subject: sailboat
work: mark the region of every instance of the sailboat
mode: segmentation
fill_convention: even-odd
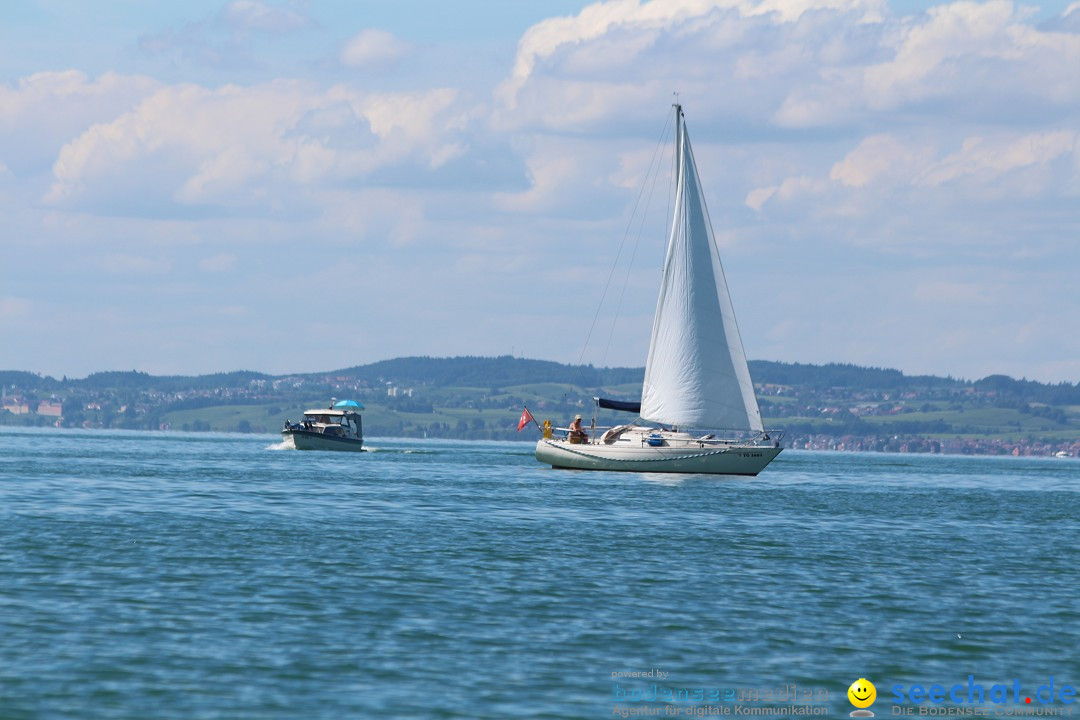
[[[781,451],[780,442],[764,429],[687,132],[681,105],[675,104],[676,185],[674,218],[667,246],[661,286],[654,318],[640,403],[596,399],[598,407],[637,412],[639,421],[610,428],[599,435],[569,430],[564,438],[547,429],[536,445],[536,459],[557,468],[624,471],[758,475]]]

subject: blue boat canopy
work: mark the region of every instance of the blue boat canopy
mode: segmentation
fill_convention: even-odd
[[[613,400],[599,397],[595,399],[599,407],[609,409],[628,412],[640,413],[641,402],[632,402]]]
[[[334,404],[334,409],[364,410],[364,405],[353,400],[342,400]]]

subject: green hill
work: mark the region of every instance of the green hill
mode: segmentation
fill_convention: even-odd
[[[331,397],[356,399],[366,403],[365,432],[370,435],[520,439],[515,423],[526,403],[538,418],[563,424],[577,411],[590,416],[594,395],[633,400],[639,397],[644,368],[601,368],[503,356],[499,357],[405,357],[323,372],[274,376],[248,370],[199,376],[154,376],[136,371],[95,373],[83,379],[54,378],[21,371],[0,371],[5,403],[21,413],[0,410],[0,424],[255,432],[276,433],[286,418],[295,419],[307,408],[323,406]],[[1016,451],[1017,445],[1069,448],[1080,439],[1080,383],[1047,384],[997,375],[973,381],[933,376],[908,376],[898,370],[841,364],[818,365],[751,360],[750,366],[766,426],[786,431],[786,442],[800,447],[835,446],[886,449],[908,448],[981,452]],[[63,418],[37,413],[42,400],[63,404]],[[606,411],[599,422],[610,424],[633,419]]]

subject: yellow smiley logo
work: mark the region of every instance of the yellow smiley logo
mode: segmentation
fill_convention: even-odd
[[[866,708],[873,704],[876,699],[876,688],[872,683],[864,678],[860,678],[848,688],[848,697],[850,702],[857,708]]]

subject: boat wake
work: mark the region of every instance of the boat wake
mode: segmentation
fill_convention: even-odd
[[[429,450],[408,449],[396,448],[381,448],[369,446],[365,446],[365,451],[372,452],[377,452],[387,454],[435,454],[435,451]]]
[[[435,451],[429,450],[394,448],[382,448],[370,446],[364,446],[363,451],[366,452],[388,454],[435,454]],[[283,441],[265,446],[264,450],[275,451],[287,451],[295,449],[292,444]]]

